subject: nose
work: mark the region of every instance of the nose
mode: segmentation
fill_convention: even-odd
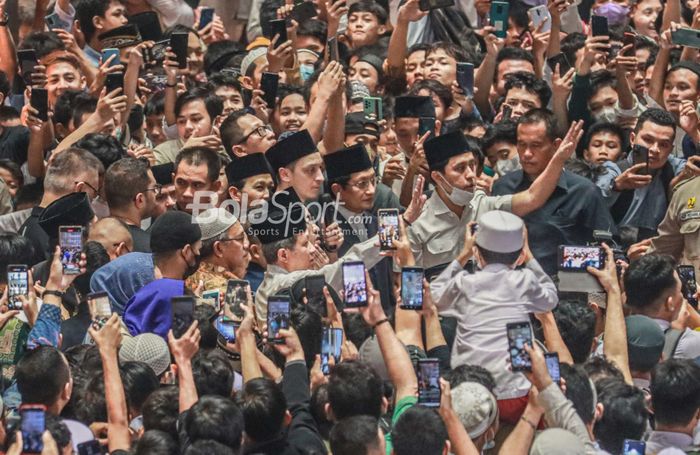
[[[183,193],[183,196],[188,198],[192,198],[194,196],[194,192],[191,185],[188,185],[185,189]]]

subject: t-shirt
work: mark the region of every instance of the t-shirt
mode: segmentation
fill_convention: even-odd
[[[414,396],[408,396],[399,400],[396,405],[394,411],[392,418],[392,427],[396,424],[399,419],[407,410],[416,405],[418,398]],[[385,434],[386,451],[386,455],[391,455],[393,448],[391,433]]]
[[[20,166],[27,161],[28,148],[29,144],[29,130],[23,126],[16,126],[12,127],[4,127],[0,133],[0,159],[9,159],[16,163]]]

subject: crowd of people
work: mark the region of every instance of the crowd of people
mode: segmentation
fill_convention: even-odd
[[[5,289],[0,302],[0,452],[10,454],[251,454],[288,455],[665,454],[700,453],[700,320],[696,275],[700,269],[700,3],[696,0],[0,0],[0,284]]]

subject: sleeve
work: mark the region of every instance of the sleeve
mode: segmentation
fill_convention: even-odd
[[[658,236],[653,238],[649,252],[656,252],[662,254],[669,254],[677,260],[680,260],[683,254],[684,246],[684,239],[680,231],[681,224],[679,218],[679,198],[682,202],[681,192],[677,191],[674,195],[664,218],[658,227]]]
[[[194,12],[190,6],[183,0],[147,0],[150,5],[157,11],[162,21],[165,28],[168,28],[178,24],[190,27],[194,27]]]
[[[460,272],[466,273],[463,269],[458,261],[454,259],[430,285],[431,295],[440,314],[444,314],[449,310],[453,308],[458,296],[464,291],[463,286],[460,285],[459,276]]]
[[[588,75],[583,76],[576,74],[574,79],[574,83],[568,105],[570,121],[583,120],[587,124],[591,122],[590,113],[588,110],[588,99],[590,95],[590,76]]]
[[[512,210],[512,202],[513,196],[512,194],[497,196],[487,196],[486,194],[480,191],[475,194],[475,198],[471,201],[476,210],[476,214],[475,219],[484,213],[495,210],[501,210],[511,212]]]
[[[617,200],[620,193],[613,190],[613,185],[615,180],[622,172],[617,164],[608,160],[603,165],[605,172],[595,177],[595,181],[594,182],[600,191],[608,206],[611,207]]]
[[[64,30],[70,31],[72,27],[75,17],[75,9],[72,4],[68,3],[68,10],[66,11],[62,10],[58,2],[56,2],[54,7],[54,11],[60,21],[60,28]]]
[[[605,202],[597,187],[591,186],[582,192],[581,196],[585,202],[585,207],[578,221],[591,230],[590,236],[592,240],[592,230],[605,230],[615,234],[617,233],[617,227]]]
[[[288,408],[292,415],[292,421],[289,428],[288,441],[297,447],[312,448],[316,449],[315,453],[326,453],[325,445],[319,433],[314,419],[310,411],[310,387],[308,373],[305,363],[301,361],[295,361],[286,364],[282,383],[282,389],[286,399]]]
[[[58,347],[61,321],[61,312],[58,306],[51,304],[42,304],[35,324],[28,336],[27,345],[30,350],[40,346],[51,346]]]
[[[414,258],[416,266],[423,266],[423,247],[426,243],[421,239],[420,232],[421,225],[414,223],[412,226],[408,227],[407,232],[409,242]],[[396,265],[396,272],[401,272],[398,269],[398,265]]]
[[[668,161],[671,165],[673,170],[674,176],[676,176],[680,174],[684,169],[687,161],[683,158],[679,158],[672,156],[668,158]],[[693,143],[693,148],[695,147]],[[686,134],[686,138],[688,137]],[[692,140],[691,143],[692,145]]]
[[[260,18],[260,11],[262,4],[262,0],[253,0],[251,6],[250,12],[247,25],[246,32],[247,37],[250,42],[254,41],[257,37],[262,36],[262,30]]]
[[[566,398],[557,384],[553,383],[539,393],[538,400],[540,404],[545,410],[545,418],[550,427],[556,427],[564,429],[574,434],[585,444],[587,449],[593,446],[593,442],[590,439],[588,432],[584,423],[578,415],[571,401]]]
[[[675,354],[678,358],[684,358],[695,359],[700,357],[700,332],[694,331],[687,328],[679,340]]]
[[[526,289],[526,297],[527,301],[531,307],[530,311],[538,313],[550,311],[557,305],[558,301],[557,289],[550,277],[546,274],[537,261],[533,258],[525,264],[525,276],[530,277],[530,282]]]

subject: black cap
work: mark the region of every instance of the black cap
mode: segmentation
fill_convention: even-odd
[[[274,174],[276,174],[280,168],[286,167],[295,161],[316,152],[317,150],[315,143],[307,130],[300,130],[279,141],[265,152],[265,156],[272,167]]]
[[[157,218],[151,229],[150,248],[153,253],[165,253],[178,250],[189,244],[193,244],[201,239],[201,231],[199,225],[195,221],[192,216],[185,212],[172,210],[165,213]]]
[[[452,132],[429,139],[424,144],[424,149],[427,162],[430,170],[439,170],[438,168],[450,159],[450,158],[473,150],[472,146],[476,144],[471,144],[460,130],[457,130]]]
[[[380,137],[380,128],[378,122],[366,118],[363,112],[354,112],[346,115],[345,118],[345,134],[365,134],[374,136],[378,138]]]
[[[160,41],[162,38],[162,28],[157,13],[153,11],[146,11],[138,14],[130,15],[128,20],[130,24],[136,25],[141,36],[144,41]]]
[[[157,183],[161,185],[168,185],[173,183],[173,179],[172,175],[174,172],[174,163],[170,162],[162,164],[153,166],[150,168],[152,172]]]
[[[405,117],[411,118],[430,117],[435,117],[435,108],[431,97],[427,96],[400,96],[395,99],[394,114],[395,119]]]
[[[247,230],[248,235],[252,235],[258,238],[262,244],[268,244],[293,237],[294,235],[306,232],[306,210],[303,204],[299,201],[298,197],[292,189],[274,194],[272,201],[267,205],[268,211],[267,215],[261,219],[254,217],[249,218],[250,224]]]
[[[325,164],[328,180],[333,180],[342,177],[349,177],[352,173],[360,172],[374,168],[365,147],[361,144],[357,144],[350,147],[342,149],[333,153],[325,155],[323,158]]]
[[[136,45],[142,42],[142,38],[136,25],[132,24],[126,24],[99,35],[98,38],[103,48],[117,48],[119,49]]]
[[[39,226],[46,232],[50,239],[59,239],[59,226],[87,226],[94,217],[94,213],[91,206],[90,200],[85,192],[71,193],[56,200],[50,204],[44,209],[39,217],[38,222]]]
[[[263,153],[253,153],[234,160],[226,166],[225,170],[229,185],[229,186],[234,182],[241,181],[250,177],[262,174],[270,174],[274,178],[272,170],[268,162]]]

